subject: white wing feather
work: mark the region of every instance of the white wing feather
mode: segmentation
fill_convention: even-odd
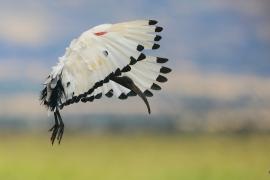
[[[118,97],[122,94],[127,95],[131,90],[111,80],[103,81],[118,70],[119,76],[127,76],[132,79],[141,91],[144,91],[151,88],[151,86],[159,75],[161,66],[156,63],[156,57],[142,56],[141,51],[144,49],[155,49],[159,47],[155,42],[157,37],[159,41],[161,37],[155,34],[163,29],[156,26],[152,26],[156,23],[150,24],[150,20],[137,20],[139,21],[134,21],[115,24],[105,24],[97,26],[85,32],[77,39],[72,40],[63,57],[59,58],[60,60],[59,64],[55,66],[51,74],[51,81],[55,79],[58,81],[55,77],[60,74],[65,96],[61,100],[62,104],[76,97],[81,96],[86,98],[95,97],[100,94],[105,94],[112,91],[115,96]],[[121,70],[129,65],[131,66],[130,71],[121,73]],[[146,58],[142,61],[137,61],[139,57]],[[51,83],[51,86],[55,86],[55,83]],[[131,62],[131,60],[136,61],[138,62]],[[140,44],[140,50],[138,48]]]

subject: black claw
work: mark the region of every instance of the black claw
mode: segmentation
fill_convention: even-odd
[[[55,124],[49,131],[52,131],[52,134],[50,139],[53,146],[55,140],[58,133],[58,126],[60,126]]]
[[[60,144],[64,133],[64,124],[63,124],[59,126],[58,137],[57,135],[58,144]]]
[[[57,109],[54,113],[55,122],[54,126],[48,131],[52,131],[52,134],[50,139],[52,144],[53,145],[55,141],[56,137],[57,138],[59,145],[63,136],[64,130],[64,124],[62,120],[61,116],[58,110]]]
[[[52,144],[53,145],[58,132],[58,128],[59,126],[57,114],[54,112],[55,123],[54,126],[48,131],[52,131],[52,134],[50,139]]]
[[[58,139],[58,143],[60,144],[63,136],[64,130],[64,124],[62,120],[61,116],[58,110],[57,109],[56,113],[58,117],[59,123],[60,121],[59,127],[57,139]]]
[[[57,125],[55,124],[56,125],[52,126],[53,127],[48,130],[50,132],[54,130]]]

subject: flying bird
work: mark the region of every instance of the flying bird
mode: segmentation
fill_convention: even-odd
[[[56,138],[60,144],[64,131],[64,124],[60,114],[61,109],[71,104],[81,102],[91,102],[102,97],[110,97],[114,96],[120,99],[127,99],[128,97],[137,95],[145,102],[149,115],[151,112],[147,97],[153,96],[152,90],[161,90],[159,83],[167,82],[167,78],[163,75],[171,72],[171,69],[161,65],[169,60],[163,57],[157,57],[144,54],[149,50],[154,50],[160,47],[158,43],[162,37],[158,34],[164,29],[157,25],[157,20],[136,20],[134,21],[111,24],[103,24],[92,28],[84,32],[77,38],[71,41],[70,45],[66,49],[65,54],[59,58],[59,62],[56,66],[52,67],[52,71],[46,79],[40,98],[42,104],[46,106],[48,110],[53,112],[55,123],[51,129],[51,142],[53,145]]]

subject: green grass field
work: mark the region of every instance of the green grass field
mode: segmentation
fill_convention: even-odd
[[[49,143],[49,137],[32,135],[0,136],[0,180],[84,180],[88,179],[95,180],[265,180],[269,180],[270,176],[269,172],[270,168],[270,135],[264,135],[228,136],[222,135],[188,135],[166,136],[142,135],[135,136],[113,135],[102,136],[88,135],[66,135],[63,140],[60,146],[56,145],[52,147]]]

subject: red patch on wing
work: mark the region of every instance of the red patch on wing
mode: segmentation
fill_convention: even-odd
[[[101,36],[107,33],[108,32],[98,32],[94,33],[96,36]]]

